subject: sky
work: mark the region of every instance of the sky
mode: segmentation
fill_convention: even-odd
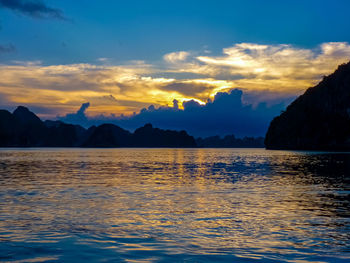
[[[0,0],[0,108],[12,110],[18,105],[27,106],[44,119],[59,119],[89,126],[104,121],[112,122],[133,129],[147,121],[152,122],[163,128],[186,129],[197,135],[222,134],[233,133],[252,136],[264,135],[270,120],[282,110],[297,96],[335,70],[337,66],[350,60],[350,41],[348,12],[350,5],[348,0],[300,1],[232,1],[161,1],[59,0]]]

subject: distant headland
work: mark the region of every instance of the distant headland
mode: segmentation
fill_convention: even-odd
[[[264,148],[263,137],[254,138],[254,137],[237,138],[233,135],[229,135],[222,138],[218,136],[214,136],[206,138],[198,138],[196,139],[185,131],[166,130],[155,128],[150,124],[146,124],[142,127],[136,129],[133,133],[116,125],[107,123],[97,126],[92,126],[86,129],[79,125],[68,124],[61,121],[42,120],[27,108],[19,105],[13,113],[6,110],[0,110],[0,147],[100,147],[104,148],[127,147],[182,147],[186,148],[195,147],[210,147],[227,148],[231,147],[254,148]]]

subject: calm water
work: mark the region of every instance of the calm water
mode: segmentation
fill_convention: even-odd
[[[258,149],[2,149],[0,153],[0,262],[119,262],[306,262],[350,262],[350,154],[269,151]]]

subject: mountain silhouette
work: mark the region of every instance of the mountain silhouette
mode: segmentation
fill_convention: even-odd
[[[332,74],[323,78],[319,84],[309,89],[288,106],[285,112],[273,119],[268,129],[265,139],[266,149],[316,150],[329,150],[346,151],[350,150],[350,62],[339,66],[337,70]]]
[[[127,147],[132,145],[132,135],[130,132],[112,124],[103,124],[97,127],[93,126],[90,130],[90,134],[87,139],[81,146],[88,147]]]
[[[34,113],[30,112],[26,107],[20,106],[12,114],[9,112],[1,109],[0,120],[0,145],[3,146],[40,146],[40,142],[45,135],[45,127],[43,123]]]
[[[0,110],[0,146],[2,147],[13,146],[15,145],[15,141],[16,135],[18,129],[16,128],[20,125],[16,119],[13,114],[12,114],[6,110]]]
[[[99,126],[92,126],[88,130],[78,125],[67,124],[60,121],[53,121],[47,120],[44,122],[26,107],[20,106],[12,113],[6,110],[0,110],[0,147],[196,147],[195,139],[184,131],[175,131],[153,128],[151,124],[146,124],[145,126],[138,129],[133,133],[113,124],[103,124]]]
[[[39,117],[36,116],[33,112],[29,111],[29,109],[23,106],[18,106],[13,113],[13,116],[23,125],[41,125],[43,124]]]
[[[191,136],[185,131],[166,130],[155,128],[149,123],[137,129],[132,133],[116,125],[107,123],[97,126],[91,126],[88,130],[79,125],[68,124],[61,121],[55,121],[49,120],[43,121],[27,108],[23,106],[20,106],[12,113],[6,110],[0,110],[0,147],[100,147],[104,148],[117,147],[203,147],[217,147],[221,148],[236,147],[263,147],[263,138],[246,137],[242,139],[237,138],[233,135],[229,135],[222,138],[218,136],[214,136],[206,138],[195,138]]]
[[[48,120],[44,122],[45,128],[45,136],[43,137],[42,146],[49,147],[76,147],[81,145],[86,138],[87,131],[82,127],[78,125],[67,124],[60,121],[52,121]]]
[[[134,144],[141,147],[196,147],[196,143],[193,137],[188,135],[185,131],[180,131],[164,130],[156,128],[153,128],[151,124],[147,124],[140,128],[136,129],[133,135]]]

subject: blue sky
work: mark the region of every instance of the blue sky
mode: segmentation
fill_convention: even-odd
[[[169,1],[51,0],[0,0],[0,107],[12,110],[18,105],[28,106],[42,118],[59,118],[76,112],[83,103],[89,102],[89,106],[84,113],[84,117],[92,121],[107,120],[119,123],[127,116],[132,120],[124,123],[144,124],[133,122],[134,118],[151,122],[155,115],[162,128],[172,127],[197,130],[186,126],[193,121],[187,116],[193,116],[184,107],[189,100],[201,106],[195,109],[204,120],[209,109],[212,119],[225,115],[226,121],[235,123],[222,128],[222,133],[243,125],[242,120],[265,119],[261,129],[244,130],[246,134],[263,135],[270,120],[294,98],[335,70],[337,66],[350,60],[350,21],[349,17],[350,1],[343,0],[305,1],[219,1]],[[226,93],[241,109],[229,106],[225,113],[218,100],[211,106],[218,93]],[[180,113],[173,114],[173,100],[178,101]],[[238,103],[235,96],[229,96],[233,90],[241,90]],[[178,126],[171,125],[170,115],[178,119]],[[181,128],[182,119],[185,114],[186,124]]]
[[[47,64],[93,63],[99,58],[103,57],[112,59],[116,63],[131,60],[142,60],[153,61],[160,60],[163,54],[179,50],[192,50],[196,51],[209,50],[214,53],[220,53],[222,48],[243,42],[269,44],[291,44],[302,47],[312,47],[320,43],[335,41],[350,42],[348,11],[350,7],[350,2],[345,0],[327,1],[183,1],[122,1],[96,0],[54,1],[45,1],[47,6],[60,9],[68,21],[56,19],[34,19],[20,13],[5,9],[0,10],[2,30],[0,32],[1,43],[12,43],[16,48],[17,52],[4,58],[10,60],[40,60]]]

